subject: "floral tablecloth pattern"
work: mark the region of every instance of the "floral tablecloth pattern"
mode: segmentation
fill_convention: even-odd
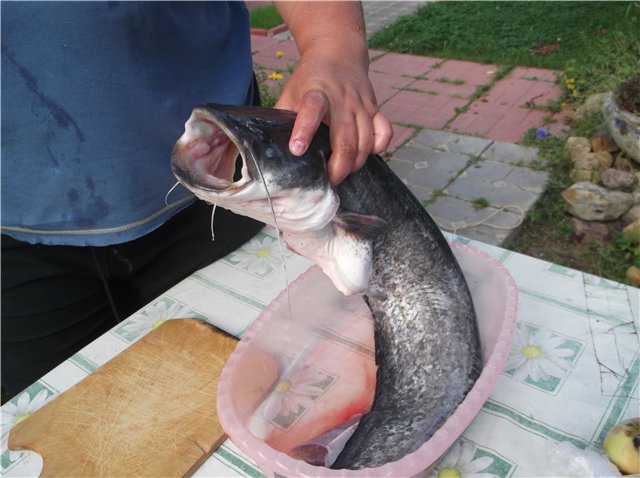
[[[517,327],[510,356],[496,387],[476,418],[433,472],[434,477],[442,467],[454,467],[464,476],[506,477],[550,476],[557,472],[545,470],[550,444],[565,441],[580,449],[599,450],[607,430],[623,418],[640,415],[640,392],[638,388],[640,369],[640,295],[638,289],[461,237],[448,235],[448,239],[470,245],[487,253],[498,260],[509,270],[518,287],[519,303]],[[312,264],[278,245],[274,230],[266,228],[245,246],[221,260],[193,274],[73,356],[2,407],[2,436],[0,468],[4,476],[38,476],[42,460],[34,453],[8,450],[7,441],[10,428],[86,376],[162,322],[173,318],[198,317],[239,337],[259,314],[287,285]],[[255,464],[228,440],[198,469],[195,476],[263,476]]]

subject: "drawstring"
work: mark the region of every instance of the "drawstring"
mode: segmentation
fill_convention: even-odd
[[[116,324],[120,323],[122,319],[121,319],[114,301],[109,284],[102,268],[98,259],[95,249],[91,248],[92,255],[99,275],[102,281],[103,285],[105,291],[116,322]]]

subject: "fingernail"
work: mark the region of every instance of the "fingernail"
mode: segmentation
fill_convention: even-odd
[[[290,149],[291,153],[297,156],[299,156],[303,154],[305,150],[305,144],[300,140],[295,140],[290,144]]]

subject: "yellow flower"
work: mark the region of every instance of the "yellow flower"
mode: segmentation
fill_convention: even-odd
[[[276,53],[276,57],[278,58],[282,58],[284,56],[284,52],[280,51],[277,51]]]
[[[269,74],[267,78],[273,80],[279,80],[283,79],[283,75],[282,74],[277,72],[272,72],[274,73]]]

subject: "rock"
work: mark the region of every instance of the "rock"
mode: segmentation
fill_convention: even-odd
[[[572,215],[588,221],[594,220],[599,221],[615,220],[621,217],[633,204],[632,194],[618,191],[609,191],[595,184],[588,182],[580,182],[573,185],[562,192],[562,197],[566,201],[568,212]]]
[[[588,96],[584,103],[576,109],[575,116],[575,120],[579,121],[600,111],[605,97],[607,93],[600,93]]]
[[[579,240],[587,236],[594,236],[603,239],[607,238],[609,235],[609,229],[604,223],[593,221],[584,221],[581,219],[574,217],[571,220],[571,221],[575,234]]]
[[[587,153],[591,152],[591,147],[590,142],[587,138],[581,137],[569,137],[566,142],[565,145],[566,150],[568,151],[572,159],[579,153]]]
[[[575,169],[597,170],[599,166],[599,162],[598,158],[595,153],[590,152],[586,152],[579,150],[572,155],[572,159],[574,163]]]
[[[634,203],[635,204],[640,204],[640,187],[637,187],[631,192]]]
[[[590,139],[591,151],[596,152],[605,151],[611,153],[618,151],[619,149],[617,145],[611,136],[607,129],[601,128],[592,135]]]
[[[632,283],[636,285],[640,285],[640,269],[632,265],[627,269],[626,274],[626,278]]]
[[[624,225],[629,225],[640,219],[640,204],[635,204],[626,212],[621,216],[621,220]]]
[[[611,135],[622,151],[633,160],[640,163],[640,115],[634,114],[624,110],[619,107],[616,102],[613,93],[609,93],[604,99],[602,107],[602,112]]]
[[[613,157],[610,152],[604,151],[601,151],[593,153],[596,157],[598,162],[598,168],[602,171],[609,168],[613,165]]]
[[[579,143],[575,143],[570,154],[574,163],[574,169],[571,173],[572,179],[577,182],[584,181],[597,182],[600,178],[600,174],[611,166],[613,159],[610,153],[603,151],[596,153],[586,151]]]
[[[634,167],[631,159],[622,154],[618,154],[616,158],[613,167],[618,170],[628,172],[634,172]]]
[[[570,173],[570,177],[573,182],[581,182],[585,181],[590,182],[597,182],[599,179],[598,173],[590,169],[573,169]]]
[[[614,190],[624,190],[631,189],[638,181],[634,173],[622,171],[611,168],[604,170],[600,175],[600,180],[607,189]]]
[[[640,218],[632,223],[627,225],[622,232],[622,238],[626,240],[636,244],[640,244]]]

